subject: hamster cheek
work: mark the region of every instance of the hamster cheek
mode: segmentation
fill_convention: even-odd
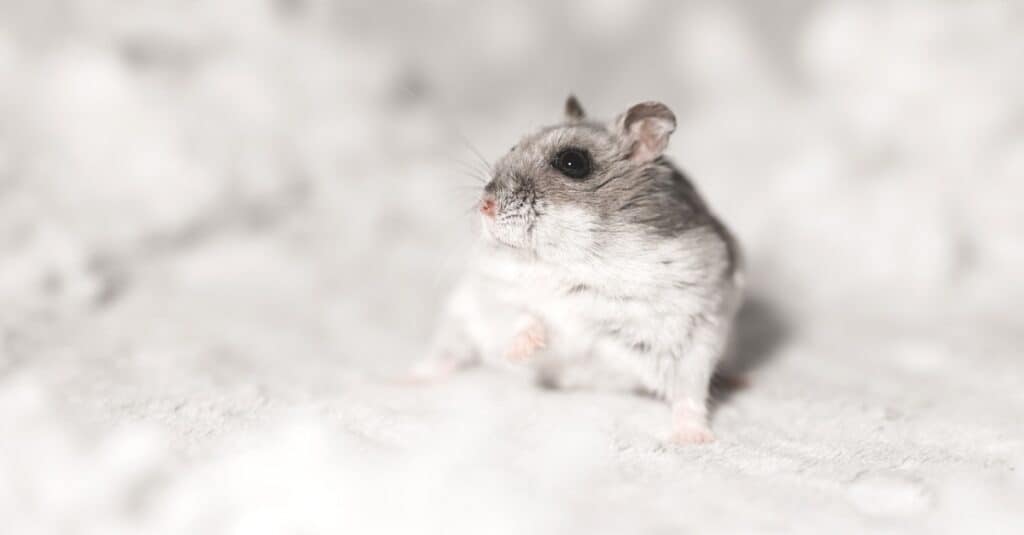
[[[516,248],[529,248],[530,241],[529,230],[532,224],[529,214],[516,214],[496,219],[483,218],[481,226],[481,234],[484,241],[491,243],[499,243]]]
[[[538,255],[548,259],[569,263],[590,260],[594,247],[594,231],[597,226],[597,220],[595,216],[582,208],[568,205],[553,205],[544,210],[543,215],[538,218],[534,228],[534,239]]]

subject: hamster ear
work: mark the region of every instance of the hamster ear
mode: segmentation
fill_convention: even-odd
[[[570,94],[565,103],[565,111],[564,111],[566,120],[570,122],[576,122],[584,119],[585,113],[580,103],[574,95]]]
[[[676,126],[676,120],[672,111],[666,106],[659,102],[644,102],[635,105],[617,119],[616,126],[620,134],[629,146],[629,159],[639,162],[648,162],[660,156],[667,146],[670,137]]]

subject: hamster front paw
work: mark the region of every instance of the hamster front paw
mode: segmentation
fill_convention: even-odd
[[[671,442],[678,445],[689,445],[710,443],[715,441],[714,435],[705,425],[695,425],[697,426],[678,427],[674,428],[670,437]]]
[[[546,346],[546,340],[547,336],[545,326],[532,316],[524,316],[519,322],[519,327],[508,348],[505,353],[505,358],[510,361],[516,363],[521,363],[526,361],[538,351]]]
[[[672,403],[672,429],[669,441],[679,445],[703,444],[712,442],[716,439],[707,424],[706,410],[703,405],[689,401]]]

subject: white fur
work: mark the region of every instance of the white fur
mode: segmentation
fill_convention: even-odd
[[[677,238],[653,238],[638,228],[615,229],[616,240],[607,240],[608,228],[596,235],[594,218],[579,208],[545,206],[543,220],[528,233],[484,218],[484,241],[467,276],[451,300],[449,316],[461,324],[481,360],[500,366],[510,366],[502,357],[505,345],[515,336],[516,319],[527,313],[547,326],[547,348],[529,364],[532,371],[555,377],[561,386],[642,389],[658,393],[703,418],[708,385],[714,367],[724,348],[740,291],[734,279],[722,280],[728,260],[724,242],[709,229],[698,229]],[[630,347],[630,343],[643,344],[643,351]]]

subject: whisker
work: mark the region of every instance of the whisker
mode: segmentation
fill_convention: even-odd
[[[467,191],[476,193],[480,192],[482,188],[478,185],[474,183],[460,183],[456,184],[450,184],[449,186],[452,191],[456,190],[461,191]]]
[[[493,167],[477,148],[460,132],[456,132],[456,134],[464,145],[470,150],[485,167],[489,174],[493,174]]]
[[[460,141],[479,161],[487,172],[486,174],[491,174],[493,170],[491,163],[486,159],[475,145],[471,143],[460,127],[453,119],[454,114],[449,111],[440,98],[435,96],[435,98],[427,99],[431,105],[431,111],[437,117],[444,127]],[[407,85],[403,87],[409,95],[418,97],[420,96]]]
[[[472,187],[478,187],[487,183],[480,176],[468,170],[460,170],[460,175],[473,180]]]
[[[479,197],[479,188],[475,186],[463,185],[452,185],[445,188],[445,192],[450,195],[457,196],[461,199],[464,198],[472,198],[474,203]]]
[[[480,170],[465,162],[461,161],[456,161],[463,173],[471,177],[477,181],[484,184],[488,181],[485,176]]]
[[[486,181],[490,181],[491,177],[493,176],[493,172],[489,170],[482,167],[480,163],[476,162],[470,162],[465,164],[470,168],[473,169]]]

